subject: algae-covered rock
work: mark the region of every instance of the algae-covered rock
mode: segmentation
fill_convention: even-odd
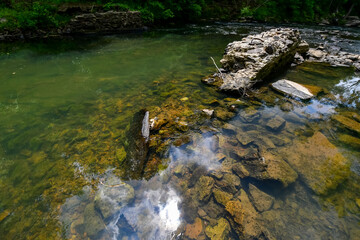
[[[243,221],[244,214],[242,205],[241,204],[239,200],[234,200],[236,201],[231,201],[227,202],[226,206],[225,207],[227,212],[231,215],[233,219],[237,224],[242,225]]]
[[[259,111],[258,111],[254,108],[250,107],[248,108],[247,108],[242,111],[241,110],[240,116],[244,122],[251,123],[255,122],[260,119],[261,116]]]
[[[101,217],[96,211],[94,207],[94,203],[91,203],[87,205],[84,212],[84,217],[85,233],[89,236],[93,238],[97,238],[96,237],[101,231],[105,229],[105,225]]]
[[[206,176],[202,176],[197,183],[196,182],[195,189],[196,189],[198,194],[197,195],[198,200],[206,202],[207,201],[208,201],[211,195],[213,186],[214,186],[214,182],[215,182],[213,178]]]
[[[256,209],[260,212],[268,211],[272,206],[274,202],[274,198],[271,196],[260,190],[255,186],[251,184],[249,184],[249,190],[251,197],[252,202],[253,202]]]
[[[230,193],[234,194],[237,192],[240,185],[240,179],[237,175],[230,173],[226,173],[221,180],[216,181],[216,185],[225,191]]]
[[[360,149],[360,138],[358,138],[345,134],[341,134],[338,139],[341,142],[355,149]]]
[[[227,237],[230,231],[231,230],[230,225],[226,219],[222,218],[220,218],[216,226],[212,227],[211,226],[207,226],[205,230],[206,235],[212,240],[222,240],[227,239]]]
[[[213,191],[214,197],[217,203],[218,203],[224,206],[225,207],[227,203],[228,202],[233,198],[232,194],[222,191],[218,189],[214,189]]]
[[[295,141],[293,145],[282,153],[285,155],[287,161],[294,170],[298,172],[302,180],[317,194],[325,194],[330,190],[334,189],[348,177],[350,173],[350,169],[349,162],[329,140],[320,132],[316,132],[312,137],[308,138],[306,142],[299,140]]]
[[[298,174],[291,168],[287,162],[282,159],[282,157],[273,155],[273,154],[267,152],[262,155],[262,156],[265,163],[267,165],[266,170],[258,174],[258,178],[262,180],[266,179],[278,181],[282,183],[284,187],[286,187],[290,184],[294,182],[295,182],[298,177]]]
[[[349,130],[357,133],[360,134],[360,123],[347,117],[340,115],[336,115],[331,118],[333,119]]]
[[[194,223],[192,224],[187,224],[185,228],[185,236],[189,238],[190,239],[199,239],[199,235],[201,234],[203,230],[202,221],[200,218],[196,218]]]
[[[236,115],[234,114],[236,113],[227,110],[227,109],[220,107],[219,107],[215,109],[215,117],[219,119],[224,121],[228,120]]]
[[[250,174],[247,169],[246,169],[242,163],[235,163],[232,165],[232,169],[240,178],[244,178],[249,176]]]

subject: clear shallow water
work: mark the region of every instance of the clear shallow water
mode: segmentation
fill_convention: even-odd
[[[209,56],[213,56],[218,62],[227,43],[239,39],[247,34],[263,31],[271,26],[247,25],[228,25],[221,24],[214,26],[191,26],[185,29],[165,30],[145,33],[141,35],[107,36],[94,39],[81,39],[24,44],[19,46],[2,45],[3,52],[0,58],[0,134],[0,235],[7,239],[50,239],[75,238],[153,239],[186,238],[186,225],[194,222],[202,208],[208,215],[202,218],[203,230],[207,225],[214,226],[221,217],[229,217],[223,207],[212,196],[207,203],[201,202],[195,197],[201,176],[212,176],[234,163],[230,156],[219,162],[219,154],[233,156],[233,149],[215,147],[222,137],[237,147],[243,147],[234,138],[234,133],[223,127],[223,122],[213,119],[197,122],[193,130],[185,133],[193,139],[189,144],[178,147],[171,146],[159,167],[163,171],[148,180],[132,180],[124,182],[120,178],[126,169],[122,169],[118,156],[126,142],[126,134],[135,112],[145,107],[149,109],[150,113],[173,110],[168,105],[181,106],[174,110],[194,113],[204,108],[214,109],[218,107],[211,102],[216,99],[226,103],[226,96],[202,85],[199,79],[215,71]],[[336,139],[342,134],[351,134],[331,121],[331,116],[339,112],[358,112],[355,102],[341,86],[358,78],[350,70],[310,64],[289,70],[284,76],[300,83],[320,86],[328,90],[323,96],[308,103],[297,102],[265,88],[265,94],[255,99],[241,99],[248,104],[240,108],[227,122],[244,131],[252,130],[276,143],[279,137],[285,144],[275,144],[275,150],[269,151],[283,156],[286,150],[291,149],[298,139],[305,139],[320,130],[352,164],[352,170],[344,182],[329,195],[319,197],[313,193],[301,178],[285,189],[273,183],[251,177],[241,178],[239,185],[226,187],[216,182],[218,189],[229,191],[237,198],[242,188],[248,193],[250,183],[274,197],[273,208],[257,215],[258,222],[267,228],[271,235],[281,239],[295,238],[304,239],[325,237],[331,239],[355,239],[358,234],[359,212],[359,192],[358,149]],[[266,125],[269,117],[279,115],[287,121],[285,130],[275,133],[267,130]],[[246,109],[257,110],[259,117],[255,122],[249,122],[241,115]],[[315,43],[321,40],[311,37],[312,28],[304,28],[305,35]],[[291,111],[285,111],[282,106],[286,101],[292,104]],[[236,240],[237,232],[233,230],[228,235]],[[353,45],[359,44],[358,40],[351,40]],[[206,237],[204,231],[198,236]]]

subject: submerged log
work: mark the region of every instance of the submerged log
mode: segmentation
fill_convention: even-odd
[[[149,113],[146,109],[142,109],[134,115],[133,121],[127,134],[127,144],[125,148],[126,150],[127,156],[123,163],[123,166],[125,170],[125,179],[140,179],[143,177],[144,169],[146,165],[148,159],[149,143],[150,125],[149,120]]]
[[[225,53],[220,62],[223,65],[224,71],[218,74],[214,74],[216,78],[212,78],[203,80],[207,84],[218,86],[220,90],[227,91],[244,92],[258,82],[265,80],[273,74],[282,70],[293,61],[294,56],[301,41],[299,32],[296,29],[275,29],[255,35],[250,35],[240,41],[236,41],[229,44],[225,50]]]

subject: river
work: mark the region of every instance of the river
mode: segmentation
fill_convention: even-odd
[[[146,32],[121,35],[81,37],[58,40],[43,40],[20,43],[0,43],[0,239],[238,239],[249,238],[254,235],[261,239],[357,239],[360,235],[360,133],[343,126],[336,116],[351,118],[351,123],[360,124],[359,109],[360,86],[356,84],[360,78],[352,69],[309,63],[290,68],[272,81],[284,78],[321,88],[321,94],[311,101],[303,102],[275,93],[265,82],[254,96],[228,96],[200,83],[202,78],[216,71],[210,56],[218,63],[227,44],[250,34],[258,33],[278,26],[255,24],[216,23],[209,25],[189,25],[183,28],[151,30]],[[123,164],[129,144],[128,133],[134,114],[144,108],[150,111],[150,118],[163,118],[167,120],[159,131],[152,131],[151,156],[141,178],[129,179],[124,177],[128,171]],[[300,30],[303,38],[312,46],[320,44],[339,47],[345,51],[360,54],[360,30],[348,28],[288,25]],[[259,164],[245,158],[253,151],[254,155],[261,153],[264,166],[273,166],[275,177],[264,174]],[[215,109],[215,116],[210,118],[201,109]],[[272,118],[285,122],[280,126],[272,127]]]

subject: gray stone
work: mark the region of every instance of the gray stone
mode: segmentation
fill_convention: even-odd
[[[229,91],[243,92],[253,86],[256,82],[264,80],[272,73],[280,70],[287,65],[292,62],[300,41],[300,35],[297,30],[277,28],[255,35],[250,35],[240,41],[236,41],[228,44],[223,57],[220,61],[227,73],[222,73],[217,80],[222,82],[220,83],[213,83],[211,85],[220,86],[220,90]]]
[[[284,80],[279,80],[276,82],[272,84],[272,87],[280,92],[284,93],[293,97],[299,98],[304,100],[309,99],[313,97],[313,95],[308,89],[301,85],[297,83],[288,80],[282,79]]]
[[[214,111],[215,110],[206,109],[201,110],[207,115],[211,117],[212,115],[213,117]]]

